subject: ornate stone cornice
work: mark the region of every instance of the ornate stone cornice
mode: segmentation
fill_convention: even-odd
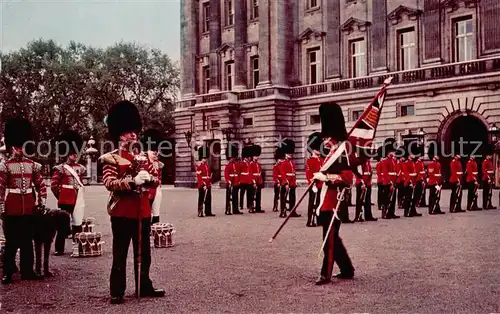
[[[226,53],[230,52],[228,53],[231,55],[233,55],[234,51],[234,47],[226,43],[223,43],[220,47],[216,49],[216,53],[218,54],[222,57],[226,57]]]
[[[306,43],[314,37],[314,38],[319,41],[323,38],[322,37],[326,35],[326,32],[320,31],[315,30],[311,28],[308,28],[305,30],[299,35],[298,40],[298,41]]]
[[[356,29],[362,32],[365,32],[367,27],[371,24],[369,21],[366,21],[351,17],[345,22],[341,25],[341,29],[343,32],[347,32],[349,34],[356,30]]]
[[[466,8],[471,8],[476,7],[480,0],[446,0],[441,3],[441,8],[446,9],[448,13],[452,12],[458,9],[460,5],[461,1],[462,2],[464,3]]]
[[[388,20],[392,23],[390,24],[395,25],[401,22],[403,16],[405,15],[409,18],[408,19],[413,21],[418,19],[421,14],[422,14],[422,10],[420,10],[400,5],[388,15]]]

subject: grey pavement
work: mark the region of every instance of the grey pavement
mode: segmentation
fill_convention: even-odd
[[[103,257],[77,258],[51,256],[51,266],[56,276],[41,282],[24,282],[17,280],[12,285],[0,287],[0,312],[27,313],[161,313],[226,313],[230,312],[265,313],[500,313],[500,210],[483,211],[429,216],[424,208],[418,209],[424,216],[341,225],[341,235],[356,269],[356,278],[350,281],[334,280],[331,285],[318,287],[313,284],[319,274],[321,261],[318,257],[321,241],[321,228],[306,228],[305,203],[298,210],[304,217],[292,219],[273,243],[267,243],[282,221],[272,210],[272,189],[265,189],[263,195],[266,213],[235,216],[224,216],[224,190],[214,188],[213,197],[214,217],[196,218],[197,190],[164,188],[161,221],[173,223],[177,231],[174,237],[175,247],[170,249],[154,249],[151,276],[155,285],[166,289],[166,297],[159,299],[143,299],[139,301],[133,298],[132,250],[129,255],[126,301],[123,305],[109,305],[109,275],[112,261],[111,250],[112,241],[109,218],[106,211],[107,192],[100,186],[91,186],[86,191],[87,215],[97,218],[96,231],[102,232],[105,243]],[[443,210],[448,211],[449,191],[444,191],[442,199]],[[494,191],[493,203],[498,207],[498,191]],[[51,197],[48,202],[51,207],[55,207],[55,200]],[[375,217],[380,217],[380,212],[374,208]],[[69,253],[71,243],[68,239],[66,247]],[[305,189],[298,189],[297,198]],[[355,210],[351,207],[351,218]]]

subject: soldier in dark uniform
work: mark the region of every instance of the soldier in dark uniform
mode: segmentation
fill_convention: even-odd
[[[346,175],[346,171],[341,171],[347,168],[347,160],[340,159],[333,163],[325,173],[320,172],[314,173],[314,179],[324,182],[324,186],[321,195],[322,197],[319,206],[319,221],[323,228],[323,241],[327,239],[324,248],[324,257],[321,271],[321,275],[316,284],[321,285],[329,283],[331,280],[334,262],[336,262],[340,269],[340,273],[334,276],[342,279],[349,279],[353,278],[355,270],[348,254],[339,235],[341,221],[336,217],[335,208],[337,208],[337,202],[342,201],[338,199],[339,194],[345,196],[345,190],[348,186]],[[344,117],[341,109],[337,104],[331,103],[325,103],[320,106],[320,115],[322,127],[321,133],[323,137],[325,150],[334,149],[343,141],[347,140],[347,133],[345,129]],[[327,232],[332,219],[334,219],[332,229],[328,235]],[[326,150],[323,153],[326,158]]]
[[[15,258],[17,250],[20,249],[20,261],[21,279],[26,280],[38,280],[44,278],[33,271],[34,258],[32,238],[33,240],[35,219],[33,211],[37,204],[44,204],[47,196],[46,186],[43,180],[41,165],[26,157],[26,150],[32,148],[28,143],[34,139],[30,121],[20,118],[14,118],[6,121],[4,134],[6,149],[12,153],[12,157],[0,163],[0,217],[3,221],[3,228],[6,241],[4,255],[2,284],[8,284],[12,282],[12,276],[16,271]]]
[[[154,288],[149,276],[151,260],[150,240],[151,216],[151,208],[149,200],[149,191],[148,187],[160,184],[147,170],[150,166],[144,153],[135,155],[132,147],[138,142],[137,134],[142,128],[142,122],[138,110],[133,103],[126,101],[121,101],[110,108],[108,112],[107,123],[109,134],[113,141],[118,144],[118,149],[101,156],[100,160],[103,164],[103,183],[110,192],[110,198],[108,204],[108,212],[111,217],[111,225],[113,236],[113,260],[110,281],[111,304],[117,304],[122,303],[126,288],[126,262],[130,241],[133,241],[135,284],[136,282],[136,297],[160,297],[165,295],[164,290]],[[141,266],[138,270],[138,249],[141,245]]]
[[[225,215],[239,214],[243,214],[238,209],[238,200],[240,180],[239,175],[239,168],[237,160],[238,156],[238,147],[230,143],[226,151],[226,156],[229,161],[226,165],[224,171],[224,177],[227,185],[226,188],[226,206]]]
[[[75,234],[82,232],[82,224],[84,216],[84,205],[82,190],[83,186],[82,180],[86,172],[86,167],[78,163],[79,155],[83,148],[83,140],[77,132],[73,131],[67,131],[60,136],[58,140],[58,154],[66,160],[62,163],[55,166],[51,181],[51,190],[58,201],[58,205],[60,209],[67,212],[71,217],[72,226],[68,228],[67,232],[71,231],[73,242],[75,242]],[[68,233],[58,232],[55,243],[56,255],[63,255],[65,248],[65,240]]]

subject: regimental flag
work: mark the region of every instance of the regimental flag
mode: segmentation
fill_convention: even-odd
[[[325,161],[320,171],[327,171],[333,163],[343,157],[347,158],[347,164],[349,168],[354,168],[364,163],[369,157],[374,150],[373,143],[380,118],[386,94],[386,90],[392,79],[392,77],[390,77],[384,81],[384,85],[373,99],[369,105],[358,119],[348,134],[347,141],[342,142],[336,149],[332,149],[325,159]]]

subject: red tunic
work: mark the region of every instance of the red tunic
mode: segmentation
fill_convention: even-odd
[[[13,157],[4,162],[0,163],[0,213],[4,212],[8,215],[16,216],[25,215],[31,215],[33,209],[36,205],[35,195],[32,189],[34,188],[38,195],[38,202],[41,203],[47,196],[46,186],[41,173],[42,165],[24,157]]]
[[[296,187],[296,176],[295,165],[293,161],[289,160],[284,160],[284,161],[280,163],[279,168],[281,176],[281,185],[289,184],[290,187]]]
[[[417,181],[417,174],[415,170],[416,167],[414,162],[412,161],[406,161],[403,167],[403,171],[405,179],[404,184],[405,186],[414,185]]]
[[[383,161],[383,163],[382,170],[384,174],[383,179],[383,184],[386,185],[392,184],[396,183],[397,176],[396,169],[396,160],[392,158],[387,158],[387,159]]]
[[[341,171],[341,174],[326,174],[329,181],[327,185],[327,190],[321,206],[320,211],[332,211],[336,208],[338,200],[337,198],[338,192],[338,188],[341,186],[347,187],[347,180],[349,180],[348,176],[349,176],[347,171]]]
[[[404,166],[404,162],[398,161],[395,168],[397,174],[396,183],[404,183],[405,179],[405,177],[403,171]]]
[[[467,162],[466,169],[467,173],[466,178],[466,182],[468,183],[477,181],[478,177],[478,169],[477,164],[474,160],[470,160]]]
[[[249,161],[245,159],[239,162],[240,184],[252,184],[252,179],[250,175],[249,162]]]
[[[75,205],[77,197],[78,191],[80,188],[79,184],[72,174],[64,167],[68,163],[63,163],[54,167],[54,170],[51,181],[51,190],[58,201],[58,205]],[[86,172],[86,168],[82,165],[77,163],[68,164],[78,175],[81,182]]]
[[[211,172],[208,163],[204,162],[202,162],[196,167],[197,185],[198,189],[202,188],[203,186],[207,186],[207,188],[211,188],[212,183],[211,180]]]
[[[107,190],[111,192],[108,204],[108,213],[113,217],[118,217],[134,219],[141,218],[147,218],[151,217],[151,207],[149,203],[149,191],[148,186],[158,186],[158,181],[154,181],[142,187],[137,187],[134,182],[134,178],[140,169],[144,168],[149,169],[148,162],[140,168],[134,160],[135,156],[124,150],[116,150],[99,157],[104,164],[103,169],[103,182]]]
[[[487,181],[493,182],[494,178],[494,171],[493,162],[490,160],[485,159],[482,164],[482,180]]]
[[[314,173],[315,173],[319,172],[324,161],[324,158],[320,157],[311,157],[307,160],[306,165],[306,178],[309,185],[313,180]],[[319,189],[323,186],[323,182],[321,181],[317,181],[315,186]]]
[[[162,169],[164,165],[162,162],[158,161],[150,161],[148,165],[148,172],[154,177],[157,182],[158,180],[158,185],[156,185],[149,187],[149,197],[150,201],[155,199],[157,190],[160,185],[162,181]]]
[[[415,162],[415,171],[417,174],[417,176],[416,181],[419,182],[424,181],[426,176],[425,167],[424,162],[420,160]]]
[[[249,167],[249,173],[251,177],[252,181],[252,184],[262,185],[263,184],[262,173],[262,169],[260,163],[253,161],[251,161]]]
[[[279,168],[281,161],[278,161],[273,167],[273,183],[274,185],[282,183],[281,182],[281,175],[279,169]]]
[[[431,186],[439,185],[441,182],[441,167],[440,163],[436,161],[432,161],[428,166],[428,185]]]
[[[226,182],[231,182],[232,185],[236,187],[237,185],[238,187],[240,182],[239,175],[238,165],[236,161],[229,161],[226,166],[224,170],[224,178]]]
[[[461,183],[463,174],[462,165],[460,161],[455,159],[451,162],[450,167],[450,183]]]
[[[361,179],[366,186],[371,186],[372,178],[372,169],[370,161],[366,161],[366,163],[362,165],[361,169],[362,169],[361,177],[356,177],[356,184],[361,184]]]
[[[376,168],[377,180],[377,184],[383,184],[383,179],[384,175],[383,168],[383,161],[379,161],[378,163],[377,161]]]

